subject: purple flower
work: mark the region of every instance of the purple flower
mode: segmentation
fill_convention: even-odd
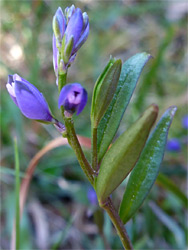
[[[53,28],[55,36],[57,39],[59,43],[60,44],[62,40],[66,27],[66,20],[63,13],[62,9],[59,7],[56,12],[53,18]]]
[[[168,151],[175,152],[179,152],[181,150],[181,146],[179,140],[177,138],[173,138],[169,140],[168,139],[167,146],[166,147]]]
[[[88,199],[91,204],[93,205],[97,205],[98,201],[96,193],[94,189],[93,188],[89,188],[87,194]]]
[[[58,107],[64,106],[64,109],[71,114],[72,114],[77,111],[77,115],[81,113],[85,106],[87,102],[87,93],[85,89],[78,83],[72,83],[74,84],[69,84],[63,87],[60,93],[58,104]]]
[[[54,69],[57,77],[58,64],[59,60],[63,65],[60,71],[67,71],[67,69],[74,60],[76,56],[76,53],[80,47],[84,44],[87,39],[89,32],[89,20],[88,16],[86,12],[82,13],[80,9],[73,6],[65,8],[65,17],[62,10],[60,7],[59,7],[54,16],[53,21],[53,29],[54,33],[53,42],[53,55]],[[61,56],[60,60],[57,51],[61,52]]]
[[[73,4],[71,7],[67,7],[65,10],[65,13],[67,21],[68,22],[75,11],[75,7]]]
[[[185,115],[182,119],[182,127],[186,129],[188,129],[188,115]]]
[[[54,71],[57,78],[58,76],[58,64],[59,52],[56,45],[56,39],[54,34],[53,36],[52,42],[53,52],[53,61]]]
[[[6,85],[8,91],[10,95],[10,96],[14,102],[19,108],[21,110],[22,114],[28,118],[38,120],[45,122],[53,122],[55,121],[51,114],[47,103],[43,96],[36,87],[27,81],[16,74],[12,75],[8,75],[8,81]]]

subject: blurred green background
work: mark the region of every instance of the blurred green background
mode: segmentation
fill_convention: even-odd
[[[53,113],[60,119],[60,113],[57,107],[58,94],[52,62],[52,35],[51,20],[58,6],[64,8],[73,4],[88,13],[90,21],[90,33],[87,41],[79,51],[75,61],[68,72],[68,82],[81,82],[87,90],[89,97],[88,103],[85,109],[75,120],[76,133],[90,138],[90,107],[93,86],[98,76],[102,71],[111,55],[124,61],[134,54],[145,51],[150,53],[153,57],[145,68],[133,97],[119,128],[117,137],[139,116],[150,103],[158,103],[161,115],[168,106],[177,105],[178,109],[169,133],[169,140],[176,137],[180,146],[178,150],[167,150],[161,168],[161,172],[178,186],[182,192],[186,193],[187,131],[182,125],[182,118],[188,113],[187,106],[187,37],[187,17],[188,13],[186,1],[97,1],[93,0],[71,1],[46,1],[42,0],[12,1],[1,0],[1,8],[1,58],[0,62],[1,94],[1,235],[0,249],[9,249],[10,240],[15,210],[15,187],[13,137],[17,136],[18,140],[21,174],[21,180],[31,158],[49,141],[59,136],[54,127],[40,124],[24,117],[8,95],[6,88],[7,75],[17,73],[35,85],[45,96]],[[53,150],[44,157],[39,163],[33,177],[21,226],[21,249],[104,249],[105,237],[112,249],[122,249],[122,246],[107,216],[104,216],[104,235],[99,235],[95,220],[96,206],[91,203],[88,198],[89,184],[82,172],[72,151],[67,145]],[[186,212],[186,204],[182,202],[180,195],[176,193],[174,188],[165,188],[158,184],[154,186],[147,199],[135,217],[126,226],[135,249],[186,249],[187,221],[185,218]],[[126,184],[125,181],[112,195],[118,207]]]

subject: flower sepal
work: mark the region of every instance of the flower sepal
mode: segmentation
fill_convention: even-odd
[[[53,37],[53,58],[54,70],[57,78],[60,69],[56,66],[59,64],[59,60],[63,64],[62,70],[67,71],[68,67],[70,67],[74,60],[77,52],[86,41],[89,34],[89,20],[88,16],[86,12],[82,13],[81,9],[77,8],[73,5],[65,9],[64,15],[62,10],[59,6],[54,16],[52,25],[54,34]],[[61,56],[61,58],[58,57]]]
[[[53,30],[55,37],[58,42],[58,46],[61,46],[62,38],[63,38],[66,27],[66,20],[63,13],[62,9],[59,7],[56,12],[53,18],[52,25]]]
[[[66,44],[65,45],[65,49],[62,45],[62,57],[65,64],[69,64],[68,63],[70,59],[73,48],[74,42],[74,38],[72,35],[68,43]]]

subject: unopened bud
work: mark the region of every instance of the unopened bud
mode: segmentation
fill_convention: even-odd
[[[64,34],[66,27],[66,22],[62,9],[59,7],[56,12],[53,18],[53,20],[52,25],[54,34],[56,38],[59,43],[60,44],[61,44],[63,36],[64,36]]]
[[[27,81],[16,74],[12,75],[9,75],[8,80],[8,82],[6,86],[11,98],[21,111],[23,115],[30,119],[34,119],[45,123],[54,123],[54,119],[50,111],[47,103],[45,99],[38,89],[33,85]]]
[[[77,115],[81,113],[85,106],[87,102],[87,93],[85,89],[78,83],[73,83],[75,84],[69,84],[63,87],[60,93],[58,104],[59,108],[63,105],[66,112],[66,116],[69,117],[70,117],[70,115],[76,112],[77,112]]]

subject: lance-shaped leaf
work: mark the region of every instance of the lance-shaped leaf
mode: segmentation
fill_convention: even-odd
[[[116,89],[118,82],[120,76],[122,63],[120,59],[116,60],[111,58],[108,64],[105,68],[103,72],[99,77],[96,83],[94,88],[92,101],[91,116],[92,124],[93,128],[97,128],[98,125],[100,121],[107,109],[112,99]]]
[[[122,200],[119,213],[122,220],[125,223],[132,217],[143,202],[155,181],[157,177],[159,170],[160,165],[162,161],[166,144],[168,131],[177,107],[170,107],[163,115],[154,130],[151,134],[148,140],[136,165],[131,174],[128,182],[127,187]]]
[[[100,171],[96,183],[96,191],[100,202],[102,202],[112,193],[114,189],[116,189],[129,173],[135,165],[138,159],[147,139],[152,126],[157,118],[158,111],[158,107],[154,104],[149,107],[137,121],[126,131],[118,138],[109,150],[105,155],[100,167]]]
[[[98,157],[99,163],[103,157],[116,133],[124,113],[128,105],[137,83],[140,75],[144,66],[147,62],[151,56],[146,53],[140,53],[135,55],[129,59],[123,64],[119,81],[117,86],[116,91],[110,104],[106,112],[100,122],[98,128],[97,144],[98,150]]]

